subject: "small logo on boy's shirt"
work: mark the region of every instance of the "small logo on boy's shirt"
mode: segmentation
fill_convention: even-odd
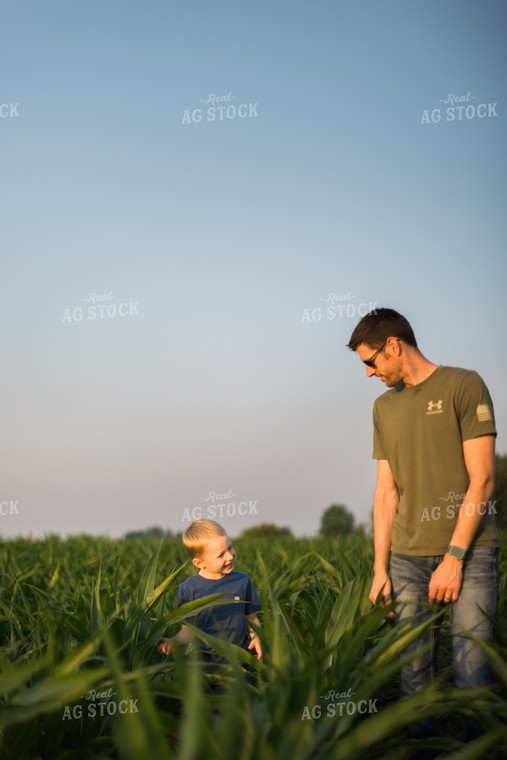
[[[443,412],[443,400],[437,400],[439,401],[435,402],[432,400],[428,402],[428,404],[426,413],[427,415],[432,414],[438,414]]]

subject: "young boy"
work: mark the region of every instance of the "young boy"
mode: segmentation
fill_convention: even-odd
[[[193,522],[182,536],[184,547],[199,571],[180,585],[177,596],[178,606],[209,594],[222,593],[233,600],[231,604],[221,604],[201,610],[193,617],[192,622],[204,632],[217,637],[225,637],[232,643],[249,650],[254,650],[258,660],[263,659],[260,639],[249,626],[245,617],[256,625],[261,626],[256,613],[263,607],[248,574],[234,571],[233,566],[236,553],[224,529],[213,520],[200,519]],[[192,640],[194,633],[183,623],[180,630],[173,638],[162,638],[158,647],[158,651],[167,655],[171,653],[175,644],[186,645]],[[224,658],[220,656],[204,642],[199,641],[203,658],[209,662],[225,662]]]

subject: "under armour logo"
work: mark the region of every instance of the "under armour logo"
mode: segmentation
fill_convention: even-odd
[[[437,402],[429,401],[428,403],[427,412],[442,411],[443,403],[442,399]]]

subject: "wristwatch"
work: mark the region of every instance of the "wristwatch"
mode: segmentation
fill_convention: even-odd
[[[449,553],[454,558],[459,560],[463,560],[466,554],[466,550],[462,548],[457,546],[449,545],[447,549],[447,553]]]

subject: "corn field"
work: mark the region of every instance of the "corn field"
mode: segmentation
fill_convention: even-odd
[[[160,636],[176,634],[184,615],[207,604],[220,604],[216,595],[176,608],[177,586],[195,571],[178,540],[117,540],[79,536],[64,540],[52,535],[43,540],[17,539],[0,543],[1,573],[0,616],[0,757],[19,760],[100,760],[116,758],[127,760],[343,760],[367,758],[416,758],[422,749],[439,751],[441,757],[462,760],[507,757],[507,556],[504,538],[500,558],[500,604],[494,645],[486,645],[496,680],[491,688],[472,692],[453,689],[450,662],[450,642],[445,620],[441,652],[442,666],[437,683],[424,692],[401,702],[398,698],[398,674],[409,644],[424,628],[396,626],[368,600],[373,554],[370,539],[356,535],[335,539],[261,540],[237,539],[235,569],[249,573],[263,602],[260,633],[264,654],[263,663],[233,645],[217,640],[216,648],[228,661],[216,674],[203,671],[191,648],[177,649],[169,659],[156,651]],[[407,739],[406,726],[431,715],[443,719],[447,736],[422,742]],[[472,715],[487,729],[481,737],[466,744],[462,737],[462,719]]]

